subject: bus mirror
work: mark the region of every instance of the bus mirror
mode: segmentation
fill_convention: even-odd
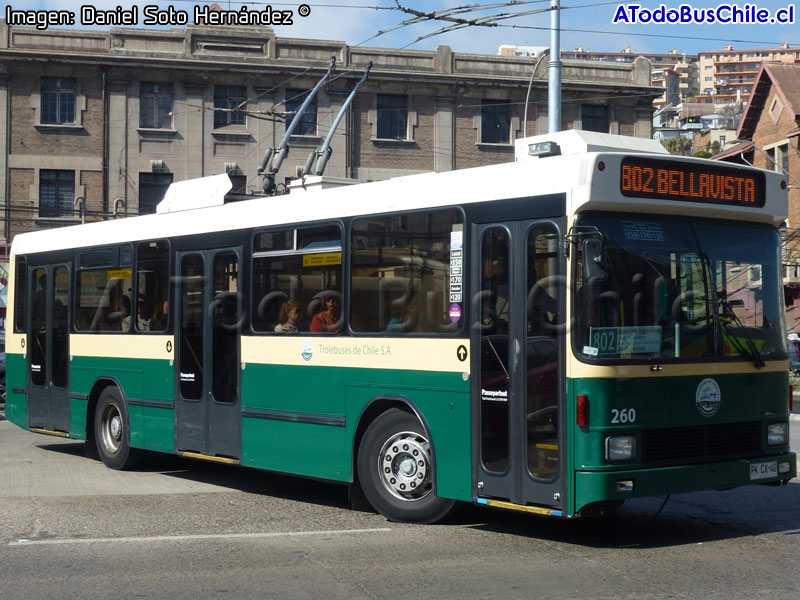
[[[597,237],[588,237],[583,240],[583,265],[584,279],[588,281],[591,280],[604,280],[606,277],[606,270],[602,263],[602,239]]]

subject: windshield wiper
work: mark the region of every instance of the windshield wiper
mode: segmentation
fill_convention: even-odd
[[[728,339],[733,345],[740,355],[753,361],[754,366],[759,369],[765,366],[765,362],[763,358],[747,328],[735,312],[725,296],[720,295],[716,297],[726,314],[731,316],[747,342],[749,347],[749,351],[742,346],[739,339],[729,335]]]
[[[757,370],[764,367],[765,363],[750,333],[728,303],[727,297],[718,293],[717,288],[717,283],[715,279],[713,265],[706,251],[702,249],[696,230],[692,225],[691,230],[697,244],[698,253],[702,266],[701,273],[708,308],[709,291],[712,301],[711,305],[712,311],[713,331],[715,354],[719,353],[717,344],[722,340],[722,330],[720,316],[720,307],[731,316],[747,342],[748,349],[744,347],[739,339],[726,334],[727,339],[734,347],[740,356],[752,361]]]

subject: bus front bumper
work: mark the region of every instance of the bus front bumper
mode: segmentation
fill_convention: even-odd
[[[628,498],[657,496],[678,493],[707,490],[723,490],[751,484],[784,484],[797,475],[797,456],[792,451],[779,454],[749,459],[741,459],[695,465],[608,471],[575,471],[575,512],[593,502],[624,500]]]

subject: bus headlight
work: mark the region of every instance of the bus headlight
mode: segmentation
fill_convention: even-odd
[[[633,460],[635,453],[635,436],[629,435],[623,436],[608,436],[605,440],[605,454],[606,460],[613,462]]]
[[[788,423],[784,422],[782,423],[773,423],[768,425],[767,430],[767,443],[772,446],[785,445],[788,443]]]

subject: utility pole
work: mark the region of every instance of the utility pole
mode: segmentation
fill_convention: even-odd
[[[551,42],[549,66],[548,89],[548,132],[553,133],[561,130],[561,96],[562,62],[560,58],[560,0],[551,0]]]

